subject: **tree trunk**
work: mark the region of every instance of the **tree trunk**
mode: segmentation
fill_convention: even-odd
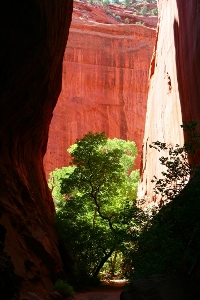
[[[115,251],[114,257],[112,261],[111,262],[111,266],[110,273],[111,271],[111,276],[114,277],[115,269],[117,259],[117,255],[118,253],[119,252]]]
[[[114,252],[115,248],[114,246],[102,259],[99,264],[96,268],[94,272],[92,277],[94,278],[97,277],[100,271],[100,270],[108,259],[112,254]]]

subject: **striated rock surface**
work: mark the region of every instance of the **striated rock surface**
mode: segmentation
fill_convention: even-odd
[[[72,12],[72,1],[57,0],[56,2],[47,0],[38,1],[33,0],[29,1],[4,1],[1,5],[0,13],[1,27],[0,41],[1,45],[0,58],[1,71],[0,76],[0,193],[0,208],[2,215],[0,226],[5,232],[5,246],[4,250],[10,257],[15,269],[21,293],[25,290],[30,292],[37,289],[38,293],[43,289],[51,289],[55,274],[62,271],[62,263],[57,246],[58,242],[53,219],[54,206],[47,186],[43,166],[43,158],[46,148],[49,124],[52,116],[52,112],[61,89],[62,63]]]
[[[164,1],[158,1],[159,13],[158,39],[156,45],[156,51],[152,59],[150,74],[150,79],[144,140],[143,153],[143,161],[141,171],[141,182],[139,196],[151,200],[153,187],[151,181],[154,175],[161,178],[161,167],[159,162],[159,158],[162,154],[153,149],[149,149],[149,144],[157,140],[166,142],[168,145],[183,144],[184,140],[183,133],[180,126],[184,121],[194,120],[198,122],[200,127],[200,74],[199,70],[200,62],[200,9],[198,0],[191,1],[183,0],[166,0]],[[200,157],[196,156],[194,163],[199,164]]]
[[[64,57],[62,89],[57,105],[54,111],[49,134],[48,147],[45,159],[45,169],[48,178],[48,173],[69,163],[69,156],[67,152],[68,147],[75,142],[77,138],[82,138],[84,134],[89,131],[98,132],[105,131],[108,137],[112,138],[116,137],[135,141],[140,153],[144,131],[144,125],[146,110],[147,88],[147,83],[149,67],[155,41],[155,30],[147,27],[135,25],[113,24],[101,24],[94,22],[82,22],[74,17],[70,30],[69,38]],[[136,167],[141,166],[139,157],[136,162]]]

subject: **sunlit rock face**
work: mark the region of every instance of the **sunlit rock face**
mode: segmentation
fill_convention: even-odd
[[[151,200],[152,198],[152,190],[153,186],[151,180],[155,174],[159,179],[161,176],[161,166],[159,162],[159,158],[162,154],[154,150],[149,148],[149,144],[157,140],[166,142],[168,145],[183,144],[184,140],[182,131],[180,125],[185,121],[194,120],[200,123],[200,32],[200,9],[198,0],[191,1],[183,0],[168,0],[158,2],[159,12],[159,18],[158,35],[155,55],[153,56],[150,73],[150,79],[144,140],[143,153],[143,159],[141,171],[141,182],[139,196]],[[194,162],[199,163],[200,157],[197,155]]]
[[[144,5],[144,3],[137,3],[137,9],[132,5],[125,7],[122,2],[118,4],[114,4],[110,3],[108,6],[104,6],[101,2],[96,2],[90,3],[87,1],[81,0],[77,0],[79,1],[74,1],[73,15],[73,19],[78,19],[80,23],[87,23],[92,21],[100,23],[109,24],[115,24],[126,23],[127,19],[129,24],[135,24],[138,22],[144,26],[152,28],[156,28],[157,24],[157,16],[152,14],[151,10],[157,8],[157,3],[146,3],[145,5],[147,8],[148,14],[145,15],[140,13],[141,9]]]
[[[38,1],[33,0],[29,1],[4,1],[1,5],[0,13],[1,27],[1,42],[0,63],[1,67],[0,104],[0,207],[2,214],[0,224],[6,229],[5,242],[5,250],[10,256],[15,268],[15,272],[19,280],[21,293],[25,290],[39,292],[41,287],[48,289],[52,288],[52,280],[56,273],[62,272],[62,264],[57,246],[58,242],[53,218],[54,206],[46,182],[43,166],[43,156],[46,150],[49,124],[52,116],[52,112],[55,105],[61,89],[62,63],[72,12],[72,1],[56,0],[56,4],[52,1],[46,0]]]
[[[48,147],[45,159],[45,167],[47,178],[50,171],[68,165],[69,161],[69,157],[67,150],[78,138],[82,138],[88,131],[97,132],[105,131],[106,135],[111,138],[115,137],[136,142],[139,152],[141,155],[142,142],[144,131],[144,125],[146,110],[146,106],[148,83],[148,75],[150,63],[155,42],[155,30],[147,27],[135,25],[113,24],[103,24],[92,22],[82,23],[79,19],[74,19],[71,26],[68,42],[64,57],[62,89],[57,105],[54,111],[49,134]],[[137,169],[141,163],[139,157],[136,162]]]

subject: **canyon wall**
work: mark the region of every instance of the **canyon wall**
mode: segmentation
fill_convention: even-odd
[[[17,282],[21,292],[26,291],[40,293],[41,289],[48,290],[52,288],[52,282],[55,278],[56,274],[62,271],[62,263],[58,249],[58,240],[53,217],[54,207],[46,181],[43,166],[43,158],[46,148],[49,125],[55,105],[61,89],[62,61],[71,20],[72,8],[72,1],[55,0],[57,1],[44,0],[38,1],[32,0],[30,1],[4,1],[1,5],[0,13],[1,31],[0,40],[1,44],[0,59],[1,70],[0,77],[0,193],[0,245],[5,242],[4,251],[8,253],[14,265]],[[7,278],[1,278],[1,283]],[[10,299],[11,295],[7,291],[10,296],[4,299]]]
[[[143,147],[143,156],[141,172],[141,182],[139,192],[139,197],[144,198],[149,201],[152,200],[153,192],[153,184],[150,182],[154,175],[161,179],[161,166],[159,162],[160,153],[153,149],[148,147],[150,143],[157,141],[166,142],[168,145],[183,144],[184,138],[180,125],[185,121],[193,120],[199,122],[198,129],[200,129],[200,74],[199,70],[200,66],[200,8],[198,0],[191,1],[183,0],[162,0],[158,1],[159,15],[159,22],[157,35],[156,51],[153,57],[150,72],[150,78],[146,120]],[[197,154],[194,163],[199,164],[200,158]]]
[[[139,152],[141,155],[142,142],[144,131],[144,125],[146,110],[147,88],[148,73],[154,45],[155,45],[155,30],[147,27],[137,25],[113,24],[102,24],[94,22],[84,22],[74,18],[71,25],[68,42],[64,56],[63,71],[62,90],[56,107],[54,111],[49,134],[48,147],[44,162],[47,178],[49,173],[55,169],[68,165],[69,161],[69,157],[67,150],[71,144],[75,142],[77,138],[82,138],[88,131],[99,132],[105,131],[106,135],[111,138],[115,137],[127,140],[132,140],[136,142]],[[136,167],[139,168],[140,164],[139,155],[136,162]]]
[[[74,1],[73,19],[79,19],[81,23],[85,22],[87,23],[93,21],[98,23],[111,24],[138,24],[136,23],[142,24],[147,27],[153,28],[155,29],[157,25],[157,15],[152,14],[152,9],[158,8],[156,3],[137,3],[136,7],[132,5],[125,7],[122,3],[116,4],[109,4],[108,6],[104,6],[101,2],[96,2],[90,3],[86,1],[82,0],[77,0],[79,1]],[[141,9],[145,4],[148,14],[141,14]]]

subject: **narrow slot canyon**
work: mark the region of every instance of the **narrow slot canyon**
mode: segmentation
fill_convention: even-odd
[[[104,132],[109,139],[118,139],[134,141],[139,151],[135,161],[135,168],[140,170],[138,193],[139,200],[146,204],[157,203],[160,210],[156,216],[151,218],[135,247],[127,273],[134,274],[134,268],[141,271],[127,288],[119,288],[121,295],[115,289],[111,297],[106,293],[99,298],[96,294],[81,298],[77,292],[75,299],[96,299],[147,300],[194,300],[200,298],[199,229],[200,178],[199,174],[200,152],[196,142],[197,150],[193,156],[188,155],[188,163],[193,167],[189,181],[180,193],[169,204],[161,206],[160,200],[155,197],[153,177],[159,178],[164,169],[159,161],[160,153],[149,146],[159,140],[169,146],[182,145],[187,141],[187,137],[180,125],[186,122],[196,122],[195,129],[200,130],[200,86],[199,82],[200,54],[200,10],[199,1],[176,0],[140,1],[139,0],[111,3],[105,1],[39,0],[24,1],[9,0],[1,3],[0,16],[1,23],[0,36],[1,43],[0,60],[1,69],[0,100],[0,281],[0,300],[29,300],[66,299],[59,293],[55,292],[55,285],[61,279],[69,278],[70,270],[75,266],[75,259],[66,242],[61,241],[55,219],[55,208],[50,189],[47,184],[49,173],[58,168],[69,165],[70,157],[66,150],[79,139],[89,132]],[[96,221],[96,211],[106,220],[112,229],[114,217],[109,210],[109,206],[102,212],[96,199],[97,206],[93,219],[93,226]],[[134,226],[132,220],[126,232],[129,234]],[[143,222],[142,211],[136,223]],[[193,142],[200,140],[197,134]],[[82,286],[79,291],[86,292]],[[133,214],[138,209],[134,207]]]

